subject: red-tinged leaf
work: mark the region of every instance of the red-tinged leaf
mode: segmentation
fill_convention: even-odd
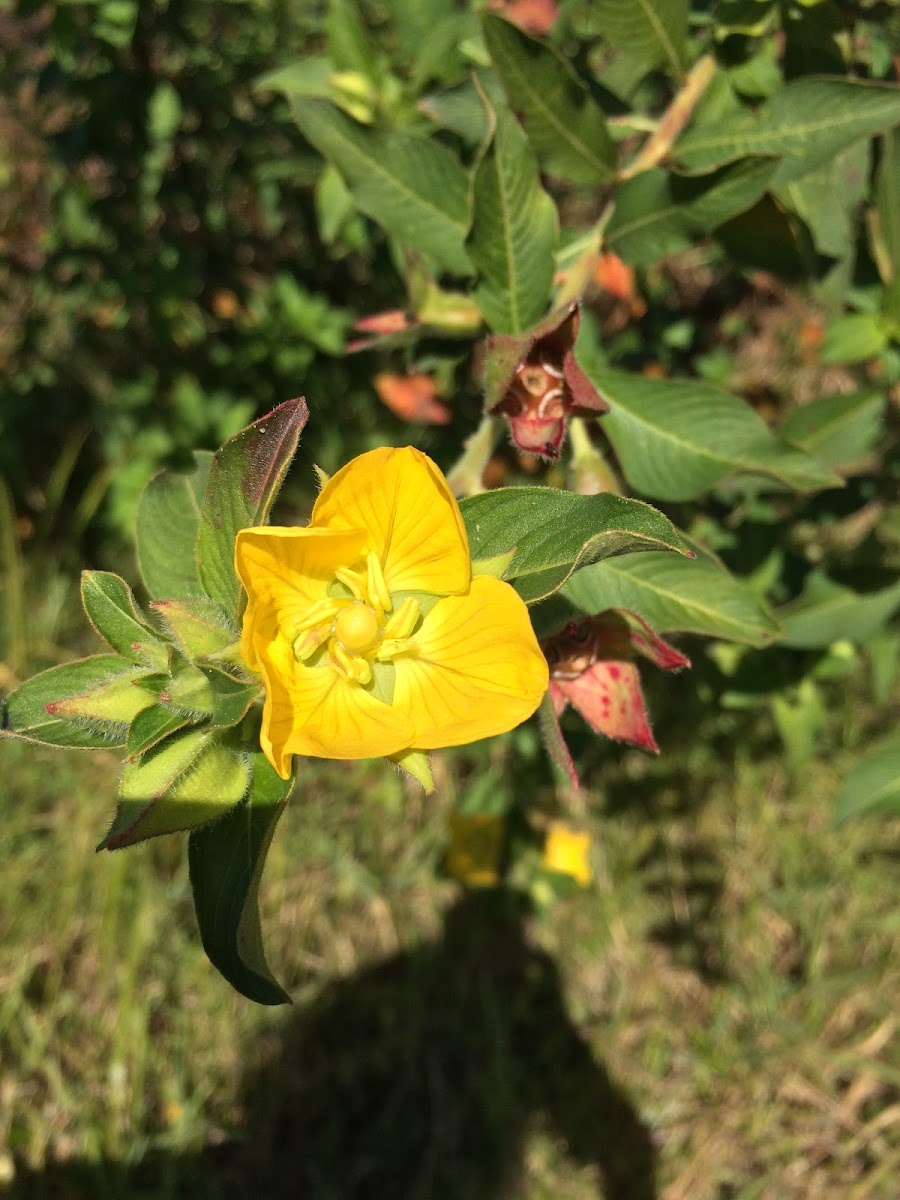
[[[552,28],[559,14],[559,5],[556,0],[490,0],[489,8],[528,34],[540,36],[548,34]]]
[[[690,660],[659,636],[645,620],[636,613],[629,610],[611,610],[610,615],[616,613],[629,624],[629,637],[632,647],[649,659],[662,670],[679,670],[691,667]]]
[[[403,309],[393,309],[360,318],[353,323],[353,328],[360,332],[378,335],[388,335],[403,332],[409,329],[414,323],[413,318]]]
[[[553,681],[565,701],[572,705],[595,731],[613,739],[625,741],[658,754],[658,748],[650,728],[636,666],[627,662],[604,662],[596,663],[574,679],[562,679]]]
[[[451,419],[450,410],[437,399],[437,384],[431,375],[420,373],[405,375],[382,372],[375,376],[373,383],[380,400],[395,416],[405,421],[436,425],[446,425]]]
[[[284,403],[228,440],[214,456],[198,531],[197,556],[200,577],[208,595],[218,603],[231,621],[238,622],[240,587],[234,567],[234,546],[237,533],[241,528],[264,523],[296,450],[301,432],[308,418],[308,409],[304,399],[298,398]]]

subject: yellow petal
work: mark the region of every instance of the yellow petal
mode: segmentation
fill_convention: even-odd
[[[467,537],[459,507],[442,474],[430,458],[412,447],[394,449],[385,447],[360,455],[335,474],[325,486],[314,506],[311,523],[313,528],[346,529],[366,529],[370,538],[370,548],[378,554],[389,591],[421,591],[437,595],[455,595],[467,590],[470,579],[470,558]]]
[[[345,680],[329,666],[310,667],[296,661],[286,638],[279,637],[267,644],[261,654],[261,666],[266,688],[260,743],[267,757],[282,778],[288,778],[292,754],[339,759],[357,759],[395,754],[410,746],[413,729],[412,721],[389,705],[376,699],[357,684]]]
[[[364,552],[367,534],[358,530],[342,530],[272,527],[252,527],[238,531],[235,549],[235,568],[248,596],[248,602],[243,621],[242,656],[252,670],[260,670],[260,649],[275,637],[279,628],[287,628],[292,621],[299,620],[313,603],[321,599],[337,568],[358,560]]]
[[[509,730],[522,722],[536,710],[548,685],[548,664],[538,645],[525,605],[510,585],[491,577],[475,578],[467,595],[442,598],[428,613],[413,640],[419,653],[395,658],[394,707],[408,714],[416,727],[412,745],[423,750],[463,744]]]

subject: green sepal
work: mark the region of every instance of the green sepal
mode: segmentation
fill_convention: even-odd
[[[52,746],[83,748],[109,748],[125,745],[128,724],[142,707],[153,700],[130,682],[136,677],[141,684],[148,677],[136,671],[134,664],[117,655],[99,655],[49,668],[26,681],[4,700],[0,714],[3,733],[29,741]],[[124,706],[118,709],[110,708],[110,693],[120,694]],[[69,709],[64,715],[60,715],[63,704]]]
[[[464,499],[460,504],[474,560],[489,560],[513,550],[513,558],[503,574],[527,603],[537,602],[556,592],[577,569],[606,557],[636,550],[673,550],[690,557],[692,553],[669,520],[647,504],[607,493],[585,496],[545,487],[517,487],[500,489]]]
[[[145,753],[138,761],[126,762],[119,790],[119,801],[113,824],[98,849],[117,849],[166,833],[192,829],[215,820],[240,801],[249,786],[250,768],[248,756],[242,751],[234,734],[201,729],[175,733]]]
[[[431,795],[435,790],[430,758],[428,754],[423,751],[411,749],[389,757],[389,759],[420,783],[426,794]]]
[[[160,669],[164,668],[168,659],[168,648],[143,618],[136,605],[131,589],[123,579],[111,572],[84,570],[81,577],[81,596],[86,615],[98,633],[116,652],[140,665]]]
[[[308,416],[306,401],[298,398],[284,403],[228,440],[214,455],[198,527],[196,548],[199,573],[205,591],[222,609],[229,620],[238,621],[240,587],[234,564],[235,539],[239,529],[264,523],[294,455]]]
[[[260,751],[252,759],[252,780],[246,798],[215,824],[192,832],[189,841],[189,872],[202,943],[211,962],[240,994],[258,1003],[272,1005],[290,1002],[290,998],[275,980],[267,963],[263,947],[258,904],[259,885],[267,853],[281,812],[293,787],[293,778],[282,781]]]
[[[230,647],[235,639],[235,630],[227,624],[220,609],[209,601],[197,599],[189,601],[181,600],[154,600],[150,606],[159,616],[164,624],[171,632],[185,656],[191,659],[211,656]]]
[[[490,557],[474,559],[472,563],[472,577],[491,576],[497,578],[504,578],[517,552],[516,546],[512,548]]]

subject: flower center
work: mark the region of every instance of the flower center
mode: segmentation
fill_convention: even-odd
[[[388,663],[402,653],[415,653],[415,644],[411,636],[420,616],[419,604],[410,596],[396,606],[388,591],[378,556],[371,551],[359,569],[339,568],[335,574],[335,581],[352,596],[326,596],[312,605],[287,633],[296,660],[301,663],[309,661],[324,645],[327,654],[326,663],[346,680],[364,685],[371,683],[373,662]]]
[[[368,606],[359,601],[355,601],[339,612],[334,622],[334,635],[350,654],[369,651],[379,639],[380,627],[374,611]]]

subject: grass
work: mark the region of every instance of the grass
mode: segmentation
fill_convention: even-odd
[[[595,835],[595,883],[536,913],[516,897],[461,892],[437,873],[452,796],[476,785],[451,758],[440,794],[428,800],[381,764],[312,764],[277,834],[266,874],[263,923],[272,962],[296,999],[292,1010],[262,1010],[235,996],[202,956],[191,910],[183,839],[165,839],[118,854],[93,854],[111,816],[118,762],[114,753],[55,753],[12,742],[0,742],[3,835],[0,852],[0,1195],[14,1197],[244,1197],[572,1200],[873,1200],[894,1198],[900,1162],[900,1056],[897,1049],[900,825],[877,820],[832,831],[828,813],[838,780],[872,722],[851,700],[831,718],[832,754],[793,781],[763,729],[744,725],[742,741],[724,737],[714,721],[686,735],[685,717],[655,720],[661,759],[595,744],[594,803],[583,819]],[[51,660],[61,621],[60,590],[32,582],[32,657]],[[692,684],[680,677],[671,711],[686,708]],[[528,768],[509,762],[517,788],[528,787]]]

